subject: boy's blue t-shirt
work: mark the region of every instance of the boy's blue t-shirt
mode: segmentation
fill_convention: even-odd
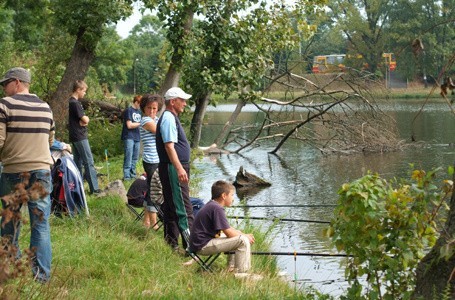
[[[134,129],[128,129],[126,123],[129,120],[134,123],[139,123],[141,120],[141,111],[130,106],[125,111],[123,117],[123,124],[121,138],[123,140],[131,139],[135,141],[140,141],[140,134],[139,127],[138,127]]]

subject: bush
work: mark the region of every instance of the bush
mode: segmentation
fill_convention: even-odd
[[[105,150],[107,150],[109,157],[118,156],[123,156],[123,146],[121,138],[121,134],[122,126],[121,122],[110,123],[109,121],[103,118],[99,118],[94,120],[92,119],[89,126],[89,140],[93,156],[94,156],[95,160],[105,160]]]
[[[440,209],[444,207],[448,208],[446,202],[452,189],[452,182],[445,180],[441,189],[434,184],[436,171],[427,172],[419,170],[414,170],[409,180],[394,180],[388,181],[377,175],[367,175],[350,183],[343,185],[339,191],[339,199],[335,214],[336,218],[332,222],[328,232],[338,251],[343,251],[352,256],[348,261],[345,273],[350,285],[346,299],[409,299],[415,284],[415,269],[419,260],[423,257],[425,249],[434,245],[437,237],[437,223]],[[365,275],[366,284],[360,284]],[[362,290],[365,285],[367,291]]]

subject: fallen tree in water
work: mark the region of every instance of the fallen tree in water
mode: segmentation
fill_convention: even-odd
[[[383,152],[399,150],[403,147],[404,141],[398,139],[398,131],[395,120],[382,111],[375,101],[379,92],[383,91],[383,83],[372,74],[350,70],[346,73],[301,76],[288,72],[269,78],[270,84],[275,90],[278,86],[285,90],[285,100],[270,99],[265,91],[260,95],[251,93],[238,103],[237,107],[216,140],[217,144],[222,148],[229,146],[230,153],[238,153],[247,149],[258,146],[265,141],[275,143],[274,147],[269,153],[276,154],[286,142],[292,140],[307,143],[318,149],[324,154],[334,153],[345,154],[364,152]],[[235,126],[235,122],[243,107],[249,102],[256,106],[258,112],[256,124],[243,124]]]

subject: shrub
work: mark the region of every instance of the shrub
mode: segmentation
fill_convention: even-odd
[[[347,299],[409,299],[415,284],[415,269],[419,260],[423,257],[425,249],[434,245],[437,237],[437,218],[441,207],[447,206],[446,201],[451,190],[452,181],[445,181],[443,187],[439,188],[434,184],[436,171],[427,172],[415,169],[412,173],[410,180],[394,180],[388,181],[377,175],[369,174],[348,184],[344,184],[339,191],[339,199],[335,214],[328,231],[338,251],[343,251],[352,256],[348,261],[345,274],[350,284],[348,291]],[[366,293],[360,281],[362,276],[366,276]]]

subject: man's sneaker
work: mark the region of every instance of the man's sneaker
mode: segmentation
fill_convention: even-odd
[[[103,191],[100,189],[98,189],[94,191],[93,194],[94,195],[100,195]]]

